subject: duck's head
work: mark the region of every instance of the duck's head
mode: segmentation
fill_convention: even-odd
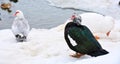
[[[21,18],[25,17],[24,16],[22,12],[23,11],[17,10],[16,11],[14,15],[15,16]]]
[[[78,25],[81,25],[81,20],[82,22],[81,18],[82,17],[76,14],[73,14],[71,18],[72,21]]]

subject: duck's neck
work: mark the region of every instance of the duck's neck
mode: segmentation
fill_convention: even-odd
[[[17,18],[24,18],[24,17],[23,13],[21,13],[17,15]]]

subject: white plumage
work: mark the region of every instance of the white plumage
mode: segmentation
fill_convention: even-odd
[[[84,25],[85,25],[91,30],[94,35],[100,38],[103,37],[109,36],[109,32],[115,27],[115,21],[112,17],[108,16],[104,16],[100,14],[94,13],[82,13],[84,14],[79,14],[80,17],[81,15],[81,20],[82,20],[81,24]],[[65,26],[67,23],[72,21],[73,20],[69,19],[65,22],[65,24],[58,27],[61,28],[65,27]],[[62,28],[61,30],[63,30]]]
[[[115,25],[109,36],[109,38],[113,41],[120,41],[120,20],[116,20],[115,23]]]
[[[105,16],[95,13],[85,13],[80,15],[82,18],[82,24],[88,26],[93,33],[106,33],[112,30],[114,26],[114,19],[113,18],[109,16]]]
[[[110,31],[114,28],[115,24],[114,25],[115,21],[112,17],[108,16],[104,16],[100,14],[94,13],[82,13],[84,14],[80,14],[80,15],[82,19],[82,25],[86,25],[94,34],[96,36],[100,37],[104,37],[109,36]],[[101,35],[98,34],[103,34]]]
[[[26,38],[29,32],[30,28],[30,27],[27,20],[25,19],[23,13],[19,10],[17,10],[15,14],[16,17],[13,22],[12,27],[12,31],[14,35],[17,35],[18,34],[22,36],[26,36]]]

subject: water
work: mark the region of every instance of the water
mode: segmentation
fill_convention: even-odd
[[[120,3],[119,5],[120,0],[47,0],[52,3],[50,4],[57,7],[66,8],[72,8],[82,10],[90,11],[95,12],[100,14],[105,15],[111,16],[116,19],[119,20],[120,14]]]
[[[31,27],[32,28],[39,28],[37,29],[41,28],[45,28],[47,29],[52,28],[64,23],[74,12],[80,13],[84,13],[81,11],[74,10],[68,9],[63,9],[55,7],[49,5],[49,4],[50,3],[45,0],[18,0],[20,1],[16,3],[10,2],[12,3],[12,7],[11,8],[12,12],[10,13],[8,13],[8,12],[1,9],[0,10],[1,15],[0,16],[2,20],[0,23],[0,29],[10,29],[12,24],[15,17],[12,15],[14,14],[16,10],[21,10],[24,14],[26,19],[28,20]],[[5,0],[3,0],[4,3]]]

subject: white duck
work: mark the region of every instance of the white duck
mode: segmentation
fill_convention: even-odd
[[[27,20],[25,19],[23,14],[22,11],[18,10],[17,10],[14,15],[15,17],[16,15],[16,17],[13,22],[12,27],[12,31],[15,36],[18,42],[19,41],[20,42],[25,41],[28,35],[30,28],[30,27]]]
[[[109,36],[110,32],[111,32],[111,30],[114,28],[114,22],[115,22],[114,19],[111,17],[110,16],[104,16],[96,13],[85,13],[80,15],[82,19],[82,24],[88,26],[91,31],[92,31],[96,38],[99,39],[100,37],[103,37],[103,36],[101,36],[101,34],[106,34],[105,36]],[[100,34],[100,33],[102,33]]]
[[[111,31],[114,27],[115,23],[114,25],[115,21],[112,17],[108,16],[104,16],[100,14],[94,13],[85,13],[81,14],[77,15],[79,14],[73,14],[73,16],[76,15],[76,16],[80,16],[82,21],[81,23],[82,25],[86,25],[92,32],[96,38],[97,39],[101,39],[99,38],[104,37],[109,36],[109,35]],[[69,19],[64,23],[66,24],[62,25],[63,28],[67,23],[72,21],[73,20]],[[61,27],[62,26],[60,26],[60,27]]]
[[[115,23],[115,25],[109,36],[109,38],[113,41],[120,41],[120,20],[116,20]]]

